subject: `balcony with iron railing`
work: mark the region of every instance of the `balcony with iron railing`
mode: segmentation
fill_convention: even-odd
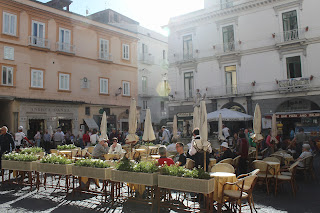
[[[278,85],[280,93],[281,92],[287,92],[302,91],[310,88],[311,86],[311,82],[310,78],[294,78],[290,79],[282,80],[277,80]]]
[[[33,36],[29,36],[28,39],[28,45],[32,47],[47,49],[50,49],[50,41],[47,39],[39,37]]]
[[[154,60],[154,56],[152,54],[148,53],[140,53],[139,56],[140,61],[139,59],[139,61],[144,64],[153,65],[155,63]]]
[[[306,29],[304,28],[302,29],[297,29],[286,31],[281,32],[277,34],[274,34],[275,38],[276,36],[276,41],[278,44],[283,43],[291,43],[300,42],[300,41],[305,39],[305,35]]]
[[[174,56],[174,61],[177,63],[186,63],[195,61],[196,57],[195,59],[195,54],[191,53],[187,54],[179,54],[175,53]]]
[[[56,45],[56,51],[62,53],[73,55],[75,54],[75,45],[71,45],[70,43],[57,42]]]
[[[99,56],[99,60],[103,62],[110,63],[114,62],[113,61],[112,55],[110,53],[106,54],[107,53],[100,52]]]
[[[232,42],[226,42],[222,44],[218,44],[213,46],[214,49],[217,55],[222,55],[235,53],[241,50],[241,44],[240,40],[239,42],[234,41]]]

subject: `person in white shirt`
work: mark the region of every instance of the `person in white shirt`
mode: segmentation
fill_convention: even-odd
[[[94,129],[92,135],[90,137],[90,145],[89,143],[87,144],[88,146],[92,145],[96,145],[99,141],[99,139],[97,134],[97,130]]]
[[[26,136],[23,132],[23,126],[19,126],[18,131],[19,132],[15,133],[15,145],[16,149],[20,149],[21,145],[22,145],[22,141],[25,139],[26,140],[30,143]]]
[[[165,126],[162,126],[161,130],[162,129],[161,145],[162,144],[169,143],[170,141],[170,134],[169,130],[167,130]]]
[[[223,123],[223,127],[222,132],[226,140],[227,139],[230,137],[230,131],[228,127],[226,127]]]
[[[305,167],[303,160],[304,159],[307,157],[313,156],[312,155],[312,153],[310,151],[310,145],[308,144],[303,144],[302,147],[302,152],[298,159],[296,159],[301,161],[298,164],[299,167]]]
[[[122,146],[118,143],[118,139],[116,137],[112,138],[112,140],[113,144],[110,146],[109,153],[112,154],[116,154],[121,155],[122,153]]]

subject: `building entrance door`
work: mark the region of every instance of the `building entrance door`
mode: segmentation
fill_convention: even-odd
[[[59,126],[64,133],[66,133],[68,131],[72,132],[72,120],[68,119],[59,119]]]
[[[43,135],[45,128],[45,126],[44,119],[30,119],[29,122],[29,129],[27,134],[29,139],[34,139],[35,134],[36,136],[37,131],[40,131],[42,135]]]

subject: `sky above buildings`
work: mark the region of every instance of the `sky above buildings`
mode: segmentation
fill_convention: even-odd
[[[70,7],[71,11],[82,15],[86,15],[86,11],[88,8],[89,14],[95,13],[104,9],[111,9],[116,11],[126,16],[139,22],[141,26],[145,27],[152,30],[165,34],[167,33],[160,27],[167,24],[170,18],[201,9],[203,9],[203,0],[74,0]],[[38,0],[45,3],[50,0]]]

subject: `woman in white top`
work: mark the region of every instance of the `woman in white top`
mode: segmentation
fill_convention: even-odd
[[[122,152],[122,146],[118,143],[118,139],[116,137],[112,138],[112,140],[113,144],[110,146],[109,153],[112,154],[119,154],[119,156]]]

